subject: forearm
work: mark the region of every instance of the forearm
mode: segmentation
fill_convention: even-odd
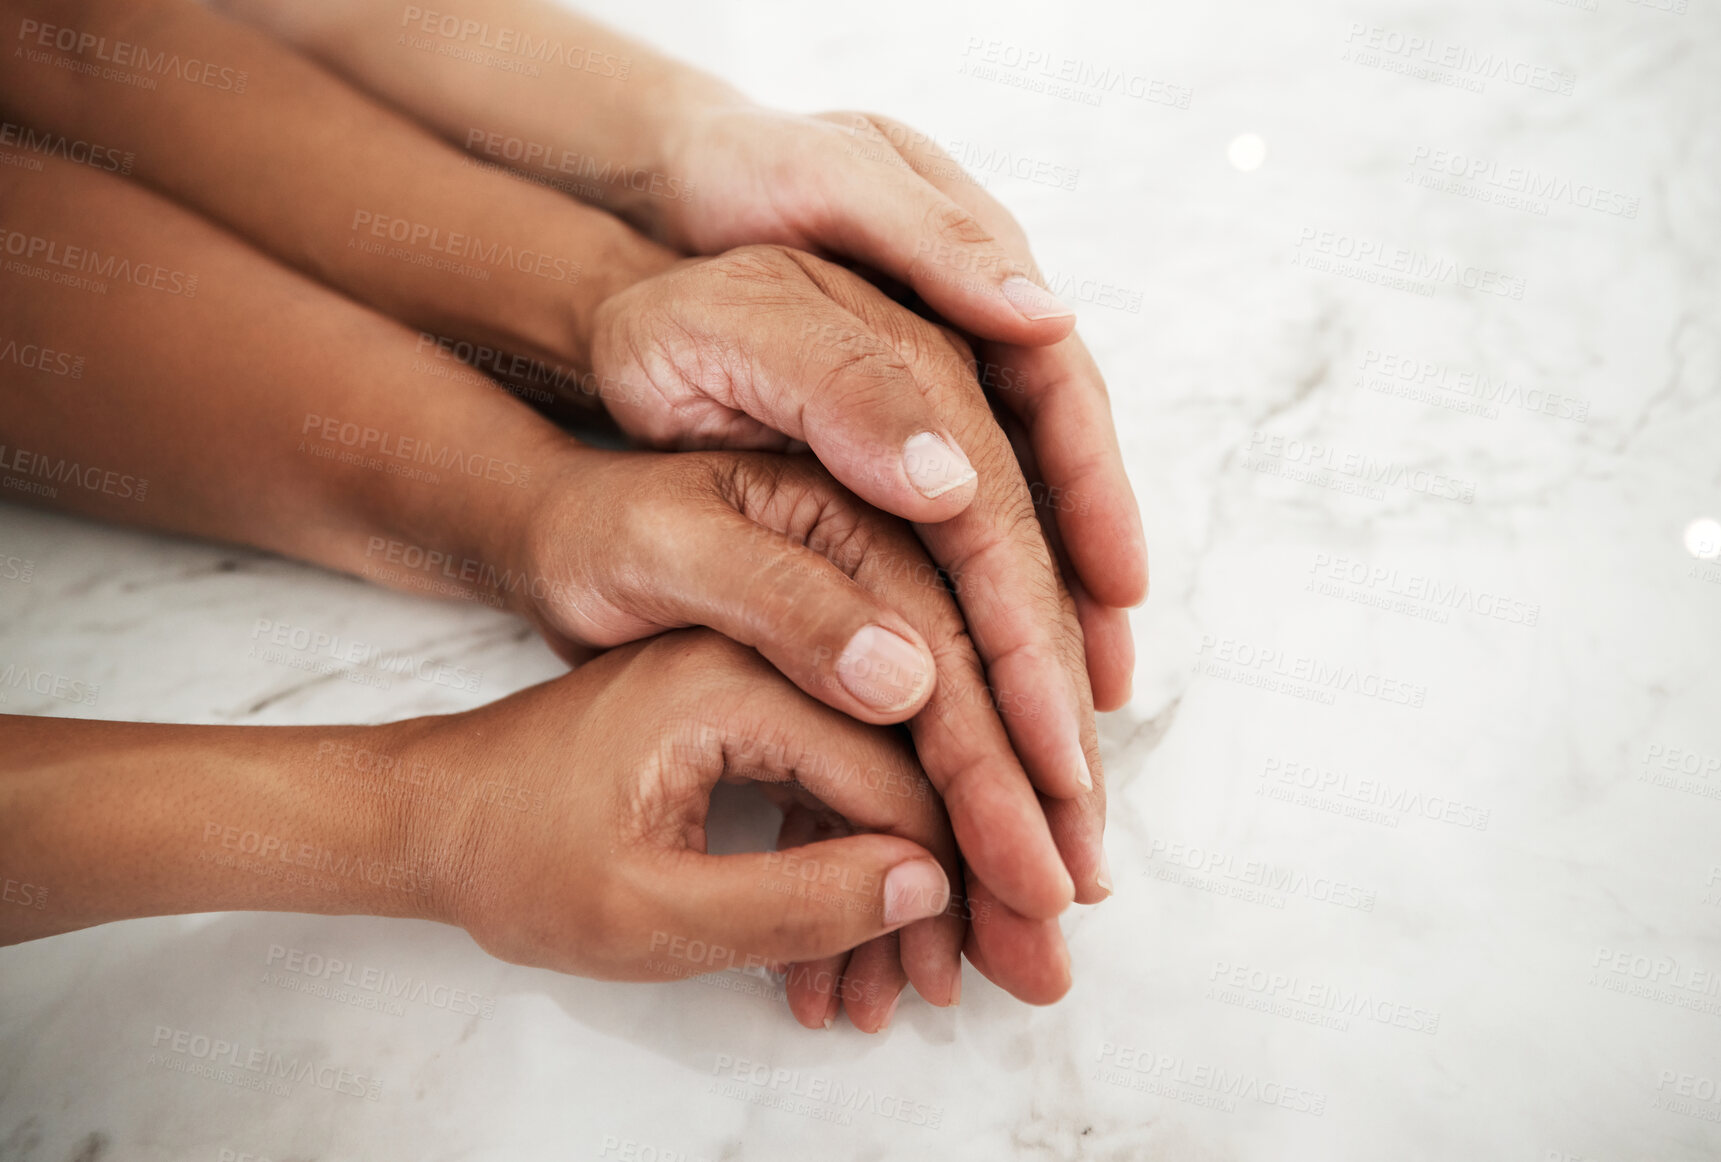
[[[0,237],[19,254],[0,275],[1,346],[12,353],[0,363],[0,494],[105,519],[249,544],[416,590],[449,591],[426,560],[508,566],[527,518],[576,444],[468,367],[437,355],[436,344],[284,268],[157,195],[86,168],[50,159],[41,171],[0,173]],[[416,574],[385,566],[409,550],[420,569]]]
[[[650,232],[657,232],[665,208],[697,196],[686,174],[671,172],[666,149],[692,104],[742,103],[745,99],[727,83],[556,4],[538,0],[466,0],[458,5],[406,5],[380,0],[225,0],[219,6],[276,34],[480,158],[509,167],[562,191],[609,208]]]
[[[0,715],[0,945],[126,918],[224,910],[262,910],[438,918],[460,872],[411,798],[370,793],[353,775],[353,756],[365,754],[374,765],[401,751],[400,736],[412,726],[291,728],[178,726]]]
[[[666,266],[672,257],[608,215],[481,166],[257,31],[181,0],[87,0],[74,8],[41,0],[11,0],[11,37],[18,56],[0,76],[0,101],[27,124],[132,153],[132,175],[211,217],[287,262],[412,325],[586,370],[585,329],[595,306],[614,291]],[[197,61],[195,76],[162,61]]]

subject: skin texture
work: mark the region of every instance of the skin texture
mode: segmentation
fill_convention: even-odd
[[[49,159],[41,172],[0,175],[6,231],[129,261],[139,268],[198,277],[193,296],[110,277],[106,294],[23,276],[0,279],[0,303],[17,339],[83,359],[79,390],[68,392],[49,373],[17,361],[0,364],[0,441],[11,473],[59,483],[37,502],[103,519],[260,546],[413,592],[463,596],[522,612],[570,657],[684,625],[708,625],[757,650],[807,693],[857,717],[866,708],[849,696],[838,647],[860,626],[884,624],[925,645],[937,679],[918,702],[874,721],[908,721],[920,756],[987,879],[1019,893],[1049,930],[1072,893],[1041,812],[1015,759],[964,620],[910,529],[853,498],[810,458],[761,452],[617,453],[584,448],[483,377],[445,378],[429,368],[420,337],[268,260],[218,229],[141,188],[85,167]],[[994,898],[971,917],[995,980],[1040,1000],[1068,985],[1060,944],[1044,965],[1019,962],[1009,942],[1014,915]],[[962,909],[933,923],[915,985],[937,1004],[955,995]]]
[[[788,976],[791,1004],[806,1024],[825,1025],[839,996],[856,1026],[874,1032],[887,1025],[902,987],[923,968],[912,922],[945,912],[955,843],[907,743],[808,699],[747,650],[711,631],[679,631],[610,652],[576,672],[469,712],[372,727],[241,728],[169,726],[0,716],[0,842],[10,874],[41,892],[41,907],[8,907],[0,916],[0,943],[11,943],[129,917],[239,909],[403,916],[454,923],[503,960],[610,980],[671,980],[718,970],[800,962],[823,967]],[[705,821],[710,792],[719,780],[761,782],[811,818],[843,818],[854,831],[768,853],[706,855]],[[409,774],[418,795],[383,794],[359,771]],[[890,973],[855,962],[874,946],[890,954]]]
[[[758,106],[725,83],[561,7],[534,0],[472,0],[458,14],[470,25],[456,30],[385,0],[220,0],[219,7],[282,38],[478,157],[613,210],[646,232],[684,252],[713,255],[746,245],[775,244],[863,264],[912,289],[933,312],[975,337],[984,381],[1001,404],[1021,420],[1053,495],[1071,574],[1090,597],[1078,602],[1095,704],[1105,710],[1127,702],[1133,655],[1125,609],[1146,598],[1146,542],[1117,443],[1104,380],[1074,330],[1074,313],[1052,300],[1024,310],[1003,291],[1010,279],[1042,280],[1024,233],[1014,217],[924,133],[881,115],[852,112],[801,115]],[[489,69],[412,48],[402,40],[450,46],[497,42],[504,29],[587,53],[588,68]],[[747,412],[768,427],[785,408],[766,405]],[[838,477],[864,496],[867,490],[834,464]],[[696,425],[682,434],[709,435]]]
[[[240,231],[284,260],[416,325],[526,353],[549,364],[582,395],[599,396],[629,431],[661,447],[812,447],[843,486],[907,519],[954,584],[979,666],[961,718],[941,715],[943,730],[970,736],[927,763],[955,818],[991,927],[976,915],[970,950],[1006,988],[1047,1000],[1067,986],[1067,958],[1043,925],[1068,898],[1094,903],[1111,890],[1102,852],[1103,787],[1091,712],[1126,699],[1132,653],[1122,608],[1146,592],[1145,554],[1100,379],[1063,313],[1044,303],[1025,314],[1005,284],[1036,271],[1016,223],[921,136],[885,119],[845,113],[807,119],[755,108],[721,85],[564,13],[494,5],[488,18],[563,33],[563,40],[632,62],[627,93],[594,70],[551,71],[533,100],[498,100],[517,73],[444,68],[451,62],[394,45],[396,8],[381,39],[349,34],[384,9],[360,4],[333,21],[314,3],[275,29],[485,158],[471,122],[544,132],[549,143],[622,160],[622,171],[677,175],[698,192],[686,200],[641,194],[624,178],[606,204],[678,248],[708,251],[751,242],[703,277],[574,201],[473,167],[419,129],[253,34],[188,4],[87,0],[75,5],[12,3],[16,15],[184,49],[245,68],[252,80],[242,103],[191,87],[140,95],[43,66],[0,77],[0,96],[43,124],[135,148],[138,176]],[[918,697],[883,715],[850,696],[839,631],[890,621],[876,606],[860,619],[794,617],[776,587],[709,600],[697,594],[588,624],[562,593],[520,604],[565,651],[613,642],[649,625],[719,622],[831,705],[876,722],[936,703]],[[481,282],[350,249],[356,212],[379,206],[397,220],[504,241],[581,263],[581,278],[567,284],[503,267]],[[940,435],[976,470],[976,479],[932,498],[915,493],[905,471],[903,432]],[[413,545],[456,543],[456,562],[515,559],[519,551],[477,531],[457,534],[436,507],[401,497]],[[977,343],[978,363],[960,339],[896,307],[863,280],[784,246],[859,260],[908,286]],[[994,404],[1018,416],[1046,476],[1026,476],[990,413]],[[363,561],[341,545],[342,566],[419,589],[428,581],[373,559],[368,539]],[[826,635],[791,643],[746,609],[759,592],[779,622]],[[407,67],[370,73],[339,55],[390,53]],[[940,686],[948,667],[936,643],[896,620],[891,631],[938,656]],[[576,105],[597,113],[543,128],[529,119]],[[712,313],[712,283],[747,291]],[[837,579],[810,568],[808,586],[829,589]],[[271,4],[235,6],[266,21]],[[527,536],[541,576],[544,546]],[[1050,512],[1052,537],[1034,532]]]

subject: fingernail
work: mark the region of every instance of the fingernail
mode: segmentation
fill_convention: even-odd
[[[882,1032],[888,1029],[902,997],[902,992],[898,992],[886,1010],[877,1032]]]
[[[905,472],[916,489],[928,499],[935,499],[975,479],[977,474],[963,453],[939,436],[931,432],[922,432],[910,437],[903,445],[902,458]]]
[[[927,657],[922,650],[896,633],[877,625],[866,625],[854,634],[837,662],[838,676],[843,685],[853,696],[879,712],[893,712],[913,704],[924,691],[932,676]]]
[[[823,1021],[824,1028],[828,1030],[832,1028],[840,1006],[840,999],[837,993],[832,993],[827,1006],[827,1011]]]
[[[1109,858],[1102,848],[1100,861],[1095,878],[1097,883],[1109,896],[1113,893],[1114,887],[1109,864]]]
[[[887,874],[884,885],[884,922],[893,927],[940,914],[948,903],[949,889],[943,870],[935,862],[925,859],[916,859],[898,865]]]
[[[1085,750],[1078,741],[1075,747],[1075,768],[1078,781],[1084,790],[1091,791],[1093,787],[1093,783]]]
[[[1076,313],[1053,294],[1027,278],[1017,275],[1006,279],[1002,285],[1001,292],[1023,317],[1031,321],[1072,316]]]
[[[959,1006],[962,992],[962,973],[959,965],[950,993],[949,1006],[952,1007]]]

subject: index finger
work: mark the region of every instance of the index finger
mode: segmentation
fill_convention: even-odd
[[[989,362],[1009,371],[996,395],[1025,425],[1048,486],[1069,502],[1055,505],[1067,552],[1088,592],[1102,604],[1118,607],[1138,605],[1147,592],[1147,553],[1138,507],[1124,470],[1105,382],[1082,341],[1073,333],[1049,345],[1028,346],[1010,336],[968,326],[974,334],[990,341],[983,352]],[[916,175],[969,213],[1024,269],[1037,270],[1024,235],[1012,215],[928,136],[890,118],[867,115]]]
[[[829,296],[866,321],[879,336],[894,344],[908,363],[938,418],[966,451],[979,479],[975,497],[959,515],[935,524],[915,524],[916,533],[938,563],[957,578],[956,597],[986,668],[1011,739],[1036,787],[1050,796],[1073,798],[1093,785],[1080,739],[1093,718],[1079,625],[1040,528],[1029,491],[1013,450],[966,362],[953,356],[956,342],[922,319],[903,310],[858,276],[826,263],[806,263],[808,273]]]
[[[816,464],[804,463],[797,470],[808,486],[776,488],[751,497],[746,515],[770,527],[788,527],[785,510],[801,507],[801,497],[814,492],[822,497],[822,525],[832,532],[819,538],[819,548],[833,568],[850,576],[856,587],[906,621],[932,655],[935,678],[928,703],[909,723],[925,773],[942,798],[964,858],[1014,909],[1038,917],[1056,916],[1074,897],[1075,888],[1062,863],[1044,814],[1012,746],[967,628],[937,569],[907,525],[881,518],[865,520],[863,508],[839,492],[812,487],[826,478]]]

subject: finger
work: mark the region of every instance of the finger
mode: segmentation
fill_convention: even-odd
[[[1092,904],[1109,897],[1112,887],[1103,847],[1105,787],[1096,727],[1090,716],[1084,723],[1082,740],[1094,786],[1083,795],[1069,800],[1040,799],[1061,854],[1075,882],[1077,903]],[[1123,653],[1120,660],[1127,666],[1123,679],[1127,698],[1128,669],[1133,669],[1133,647],[1125,611],[1097,605],[1086,594],[1079,580],[1071,578],[1065,583],[1079,618],[1085,608],[1083,640],[1090,671],[1095,667],[1095,657]],[[1040,475],[1036,457],[1021,423],[1008,414],[999,416],[1000,424],[1029,480],[1037,480]],[[1041,530],[1053,555],[1062,560],[1064,549],[1059,529],[1047,506],[1037,508]],[[1088,643],[1085,628],[1091,622],[1103,633],[1099,643]],[[1121,626],[1111,619],[1123,618]]]
[[[818,195],[805,232],[825,249],[857,259],[910,285],[933,310],[959,327],[989,338],[1032,345],[1056,342],[1068,335],[1074,326],[1074,312],[1037,282],[1030,261],[987,229],[971,212],[919,176],[906,163],[874,165],[857,181],[851,144],[845,143],[828,164],[813,169]],[[880,159],[901,161],[877,126],[863,114],[837,113],[822,116],[845,129]]]
[[[640,588],[625,599],[643,618],[661,625],[704,625],[757,650],[803,691],[866,723],[889,723],[906,719],[925,705],[935,681],[935,665],[924,641],[907,620],[857,584],[806,543],[755,523],[721,500],[694,506],[677,499],[669,510],[668,524],[650,545],[635,572]],[[760,460],[739,471],[768,475]]]
[[[1042,799],[1049,827],[1061,855],[1076,885],[1076,903],[1095,904],[1107,899],[1115,889],[1104,846],[1104,826],[1107,799],[1103,766],[1100,761],[1097,741],[1090,750],[1095,778],[1095,789],[1090,793],[1074,800]]]
[[[1148,590],[1148,560],[1139,509],[1125,472],[1103,380],[1078,336],[1051,347],[986,346],[988,356],[1017,370],[1011,390],[997,392],[997,399],[1027,427],[1061,530],[1078,575],[1096,599],[1114,607],[1131,607],[1144,600]]]
[[[901,934],[901,966],[918,991],[935,1005],[951,1004],[959,988],[962,918],[949,908],[951,886],[959,872],[956,848],[942,805],[921,771],[912,749],[898,733],[870,728],[820,705],[780,681],[757,656],[732,645],[736,652],[728,685],[734,687],[733,674],[753,672],[755,678],[728,692],[729,710],[712,727],[722,740],[722,764],[732,777],[749,777],[774,785],[786,784],[842,821],[843,828],[895,836],[930,852],[941,870],[934,893],[922,868],[892,886],[844,875],[842,866],[825,866],[786,856],[777,861],[778,874],[768,886],[779,894],[807,888],[819,903],[864,913],[875,908],[878,893],[889,887],[893,920],[886,930],[897,931],[908,909],[924,907]],[[703,822],[691,815],[680,822],[680,832]],[[702,803],[689,803],[684,809],[702,813]],[[923,889],[923,896],[911,899],[902,893]],[[915,874],[927,881],[916,887]]]
[[[820,842],[779,852],[710,856],[688,849],[667,852],[637,873],[652,913],[650,931],[674,933],[722,953],[720,967],[735,963],[810,962],[833,957],[917,920],[941,914],[950,893],[944,871],[928,850],[897,836],[869,833]]]
[[[977,474],[959,444],[948,432],[911,370],[896,351],[861,320],[828,299],[806,275],[806,257],[776,249],[768,260],[795,266],[793,278],[806,287],[806,297],[793,305],[797,324],[786,331],[798,338],[793,345],[759,344],[753,348],[745,411],[789,436],[804,441],[831,474],[867,502],[907,520],[937,522],[955,516],[974,498]],[[735,321],[738,328],[757,327],[756,311],[753,318]]]
[[[969,905],[972,915],[965,951],[976,968],[992,982],[1023,1001],[1039,1005],[1053,1004],[1066,994],[1072,982],[1070,956],[1057,920],[1030,920],[1006,908],[983,883],[972,877],[968,881]]]
[[[1073,579],[1069,583],[1082,629],[1089,678],[1096,710],[1103,712],[1115,711],[1125,705],[1132,695],[1135,650],[1127,610],[1104,605],[1092,599],[1080,582]]]
[[[897,933],[891,933],[859,947],[851,955],[844,980],[843,998],[844,1008],[855,1027],[866,1033],[882,1033],[890,1024],[908,982],[904,972]]]
[[[673,274],[685,292],[668,319],[642,333],[625,321],[603,329],[601,361],[622,379],[669,383],[669,388],[653,391],[623,386],[608,403],[619,423],[649,440],[679,447],[738,447],[737,438],[759,443],[760,432],[772,432],[807,445],[836,478],[872,505],[909,520],[938,522],[958,514],[974,496],[976,473],[903,359],[867,325],[829,299],[807,273],[813,258],[779,246],[748,246]],[[664,411],[664,392],[685,392],[704,407],[689,403]],[[737,345],[736,334],[754,337]],[[657,322],[662,308],[646,315]]]
[[[1000,343],[987,345],[985,353],[1000,373],[986,380],[1006,406],[1028,422],[1050,488],[1069,502],[1059,504],[1059,520],[1075,550],[1077,573],[1101,602],[1116,606],[1134,606],[1145,598],[1147,587],[1146,548],[1136,501],[1124,470],[1104,380],[1080,340],[1073,336],[1053,346],[1019,349]],[[889,118],[870,117],[915,173],[967,210],[992,234],[1016,243],[1017,260],[1034,265],[1019,227],[1009,212],[926,135]]]
[[[926,323],[902,312],[879,291],[852,273],[821,263],[808,272],[835,299],[897,345],[911,365],[938,383],[938,408],[982,475],[975,501],[958,516],[938,524],[916,524],[916,532],[935,560],[959,579],[955,592],[999,700],[1010,738],[1036,788],[1063,798],[1079,794],[1090,784],[1081,749],[1081,734],[1091,717],[1078,621],[1061,588],[1015,455],[974,378],[952,358],[951,340]]]
[[[1041,501],[1035,505],[1041,530],[1072,600],[1081,629],[1092,699],[1096,710],[1113,710],[1127,702],[1133,677],[1134,647],[1127,611],[1095,602],[1071,567],[1057,518],[1053,492],[1044,482],[1031,442],[1021,422],[1006,413],[998,419],[1030,484],[1031,494],[1037,489]]]
[[[808,1028],[831,1028],[842,1003],[840,987],[851,954],[846,950],[833,956],[789,965],[785,977],[785,990],[789,1007],[799,1023]],[[778,850],[798,847],[826,838],[850,833],[845,822],[833,814],[822,814],[802,804],[791,804],[786,807],[777,842]]]
[[[1074,888],[1051,837],[1041,806],[1011,744],[966,625],[938,571],[911,530],[896,521],[866,523],[867,535],[828,539],[821,547],[832,563],[910,622],[933,651],[937,674],[930,702],[909,724],[918,757],[948,811],[965,859],[1014,909],[1039,917],[1055,916],[1074,899]],[[790,513],[802,505],[795,488],[778,488],[747,508],[746,514],[768,527],[790,529]],[[822,511],[837,528],[856,516],[833,502]],[[802,465],[807,489],[817,488],[817,466]],[[962,938],[959,924],[953,933],[952,955]],[[922,977],[912,966],[909,973],[920,989]],[[939,996],[923,994],[934,1004],[945,1003]],[[904,953],[915,955],[916,945],[910,940]],[[793,528],[797,538],[807,530]]]

